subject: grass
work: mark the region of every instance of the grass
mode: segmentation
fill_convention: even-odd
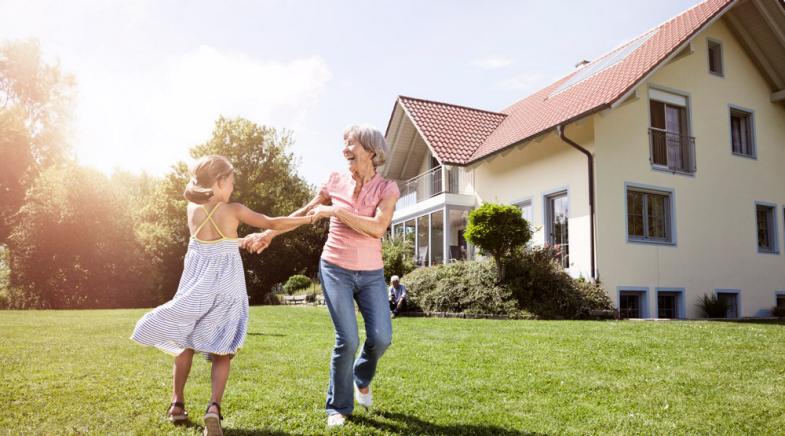
[[[394,343],[381,362],[374,386],[376,409],[371,412],[357,410],[351,423],[340,432],[351,434],[633,434],[779,434],[785,426],[785,326],[778,324],[689,322],[625,322],[507,321],[415,318],[394,319]],[[127,338],[144,310],[99,310],[95,311],[0,311],[0,363],[2,371],[0,394],[5,401],[0,420],[0,434],[201,434],[200,418],[209,396],[209,364],[196,358],[186,393],[193,424],[175,429],[162,418],[170,397],[171,358],[158,350],[135,345]],[[226,435],[325,434],[324,399],[333,334],[326,309],[312,307],[252,307],[247,343],[235,360],[224,402]]]

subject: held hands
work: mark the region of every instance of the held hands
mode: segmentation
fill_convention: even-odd
[[[272,231],[268,230],[262,232],[249,234],[240,240],[240,248],[244,249],[252,253],[258,254],[268,248],[274,238]],[[328,218],[334,215],[334,209],[332,206],[320,205],[309,211],[305,216],[309,218],[309,222],[313,224],[325,218]]]
[[[331,217],[335,215],[335,209],[333,206],[323,205],[319,205],[308,211],[307,216],[311,217],[311,224],[315,223],[322,219]]]
[[[270,244],[272,242],[273,236],[271,231],[268,230],[263,232],[250,234],[243,238],[240,242],[240,247],[252,253],[258,254],[265,250]]]

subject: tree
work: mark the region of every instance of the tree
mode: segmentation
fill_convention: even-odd
[[[150,275],[141,249],[134,234],[134,227],[123,192],[112,185],[107,177],[96,171],[70,164],[45,170],[32,183],[9,239],[11,273],[10,286],[21,290],[25,301],[15,302],[15,306],[48,308],[87,307],[129,307],[151,304],[153,297],[148,293]]]
[[[470,242],[480,248],[482,252],[492,255],[496,264],[499,281],[504,280],[504,273],[503,258],[512,253],[514,249],[525,245],[532,237],[529,225],[522,216],[520,209],[514,206],[487,203],[469,213],[468,224],[464,236]]]
[[[310,199],[315,192],[296,172],[294,157],[288,150],[292,142],[288,132],[280,134],[274,129],[258,125],[242,118],[230,119],[220,117],[216,122],[212,136],[208,141],[191,149],[191,155],[196,158],[206,155],[217,154],[227,157],[236,168],[235,189],[231,200],[242,203],[252,209],[272,216],[285,215],[299,208]],[[187,247],[188,233],[185,218],[186,202],[181,193],[190,177],[185,163],[178,163],[157,188],[148,206],[144,207],[137,229],[148,256],[156,265],[159,286],[157,292],[161,295],[171,295],[176,288],[182,268],[182,260]],[[306,226],[280,236],[260,255],[242,252],[246,273],[246,281],[251,303],[267,303],[274,284],[284,282],[291,275],[301,273],[311,276],[315,274],[322,246],[326,237],[325,226]],[[257,230],[242,225],[238,234],[244,235]]]
[[[0,154],[3,158],[0,162],[0,203],[4,205],[0,210],[0,243],[5,243],[12,225],[12,218],[22,204],[25,192],[35,178],[43,169],[60,162],[67,156],[64,129],[67,124],[75,82],[72,76],[63,74],[58,66],[44,63],[38,43],[34,40],[0,43]]]

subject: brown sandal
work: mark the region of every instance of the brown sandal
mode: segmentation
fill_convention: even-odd
[[[223,436],[223,432],[221,426],[221,421],[223,417],[220,412],[220,404],[215,402],[211,402],[208,406],[205,412],[204,419],[204,436]],[[211,406],[216,406],[218,413],[213,413],[209,411]]]
[[[183,402],[172,402],[168,407],[166,415],[170,422],[174,424],[179,424],[184,422],[188,420],[188,415],[185,409],[185,406]],[[175,414],[172,412],[175,407],[180,408],[182,412]]]

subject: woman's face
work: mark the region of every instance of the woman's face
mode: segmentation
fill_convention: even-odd
[[[344,141],[343,155],[347,161],[350,171],[355,171],[368,165],[372,165],[373,153],[369,152],[357,141],[350,134]]]

